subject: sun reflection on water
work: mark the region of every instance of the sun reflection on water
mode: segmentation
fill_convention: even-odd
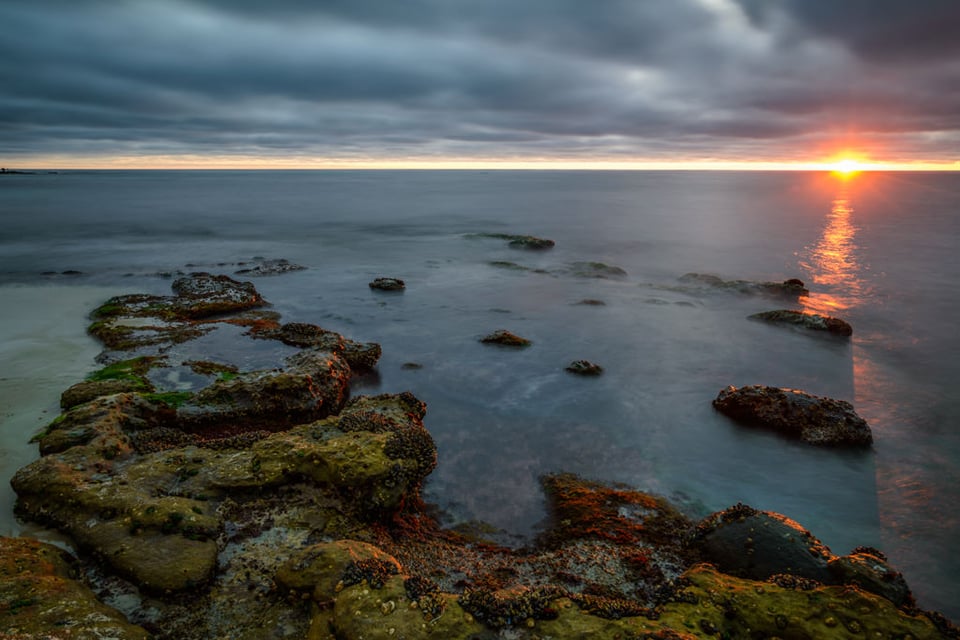
[[[858,305],[863,295],[864,284],[860,276],[861,266],[857,257],[858,249],[856,238],[857,228],[852,219],[854,210],[846,187],[834,199],[822,233],[816,245],[807,248],[801,266],[811,273],[813,282],[823,290],[812,291],[810,296],[800,299],[805,311],[827,315],[832,315]]]

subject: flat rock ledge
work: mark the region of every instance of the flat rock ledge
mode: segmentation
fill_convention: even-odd
[[[775,310],[749,315],[749,319],[758,320],[775,324],[780,324],[800,327],[811,330],[823,332],[844,337],[852,336],[853,330],[849,323],[839,318],[795,310],[787,310]]]
[[[866,421],[856,414],[852,405],[845,401],[816,396],[797,390],[758,385],[740,387],[728,386],[719,393],[713,404],[718,411],[742,424],[767,428],[814,445],[864,447],[872,445],[872,433]]]

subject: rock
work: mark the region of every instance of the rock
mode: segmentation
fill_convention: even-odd
[[[251,283],[235,281],[227,276],[200,272],[176,280],[171,284],[176,297],[172,302],[173,309],[182,316],[191,319],[210,317],[214,315],[237,312],[266,305],[266,303]]]
[[[480,339],[482,343],[513,347],[527,347],[533,343],[529,340],[516,335],[506,330],[500,329]]]
[[[177,410],[177,418],[190,430],[229,423],[271,422],[275,428],[321,418],[339,411],[347,397],[350,369],[346,362],[338,356],[325,351],[314,349],[303,351],[287,359],[286,370],[244,372],[228,379],[219,379],[193,396]]]
[[[277,275],[290,272],[306,270],[305,266],[292,263],[285,259],[280,259],[272,260],[262,259],[254,266],[241,269],[233,272],[238,275],[255,276],[268,276]]]
[[[869,426],[854,410],[851,404],[845,401],[815,396],[801,391],[758,385],[739,387],[730,386],[720,392],[712,404],[718,411],[743,424],[768,428],[815,445],[848,446],[869,446],[872,442],[872,436]]]
[[[528,235],[521,235],[498,233],[479,233],[477,234],[471,234],[467,237],[474,237],[493,238],[506,240],[509,246],[516,248],[539,250],[551,248],[555,246],[555,241]]]
[[[369,283],[369,287],[372,289],[387,291],[401,291],[405,289],[405,283],[402,279],[386,277],[378,277]]]
[[[603,368],[599,365],[590,362],[586,360],[576,360],[566,367],[565,370],[572,373],[585,376],[598,376],[603,372]]]
[[[688,273],[679,278],[682,283],[706,286],[711,288],[730,291],[745,294],[759,294],[777,297],[783,297],[791,299],[808,296],[809,292],[802,280],[793,278],[780,282],[755,282],[744,280],[734,280],[726,281],[715,275],[710,274]]]
[[[73,559],[64,551],[54,546],[33,539],[0,537],[0,636],[14,640],[21,638],[111,638],[117,640],[147,640],[150,636],[143,628],[128,623],[121,613],[99,602],[91,590],[74,579],[76,572]]]
[[[572,274],[578,277],[607,279],[610,278],[619,278],[627,276],[627,272],[619,267],[605,264],[601,262],[576,262],[571,264],[571,270]]]
[[[374,562],[383,563],[392,574],[398,574],[402,568],[397,560],[371,544],[352,540],[340,540],[316,544],[301,551],[281,566],[275,577],[278,584],[285,589],[310,593],[316,603],[332,603],[344,586],[344,579],[352,565],[362,564],[370,565]]]
[[[172,285],[175,296],[158,296],[143,294],[124,295],[112,298],[92,312],[93,323],[88,327],[88,331],[110,349],[128,351],[147,346],[179,344],[200,336],[214,329],[208,322],[212,317],[237,313],[267,304],[251,283],[235,281],[226,276],[206,273],[196,273],[176,279]]]
[[[268,327],[254,332],[255,337],[281,340],[286,344],[303,348],[312,347],[337,354],[347,361],[351,368],[358,372],[374,369],[383,351],[379,344],[353,341],[345,338],[339,334],[308,323],[288,323],[276,328]]]
[[[833,317],[793,310],[774,310],[750,315],[750,319],[760,320],[777,324],[785,324],[798,326],[817,331],[822,331],[836,335],[846,337],[852,335],[852,328],[846,321]]]
[[[832,576],[831,582],[839,584],[851,584],[887,599],[899,607],[914,605],[914,601],[911,591],[901,573],[892,568],[887,562],[883,554],[874,549],[859,548],[849,555],[835,558],[828,563],[828,569]]]
[[[828,562],[833,556],[829,549],[796,522],[777,513],[760,511],[739,504],[734,507],[712,514],[698,524],[694,544],[705,561],[715,564],[720,571],[734,576],[756,580],[765,580],[777,574],[788,574],[827,583],[831,581],[832,575],[828,568]]]
[[[436,446],[421,422],[426,406],[410,394],[354,398],[339,416],[301,425],[254,442],[246,449],[207,450],[191,446],[131,457],[128,444],[123,465],[104,459],[95,443],[106,434],[157,423],[160,419],[151,420],[135,394],[126,394],[83,405],[69,413],[85,413],[91,422],[86,425],[93,438],[44,457],[19,470],[10,482],[18,495],[17,512],[66,532],[82,547],[105,559],[115,570],[146,590],[157,592],[183,590],[206,584],[216,568],[217,550],[216,538],[223,524],[215,507],[231,495],[243,496],[251,491],[308,482],[334,491],[343,500],[342,510],[368,520],[387,519],[401,508],[409,496],[418,501],[422,482],[436,464]],[[138,415],[122,415],[125,407]],[[108,405],[95,412],[96,403]],[[79,425],[79,415],[70,419]]]
[[[578,302],[573,304],[581,306],[605,306],[606,304],[604,301],[596,299],[583,299]]]

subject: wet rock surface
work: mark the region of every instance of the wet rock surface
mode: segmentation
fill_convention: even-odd
[[[529,340],[519,336],[507,330],[501,329],[493,332],[481,338],[480,342],[487,344],[491,344],[509,347],[527,347],[533,343]]]
[[[571,373],[583,376],[597,376],[603,373],[603,368],[599,365],[586,360],[577,360],[570,363],[565,369],[567,371]]]
[[[389,277],[378,277],[369,283],[369,287],[372,289],[386,291],[402,291],[406,288],[405,283],[402,279]]]
[[[854,410],[853,406],[845,401],[815,396],[801,391],[758,385],[739,387],[730,386],[720,392],[712,405],[722,413],[742,424],[767,428],[811,444],[829,446],[869,446],[872,442],[872,434],[868,425]]]
[[[54,546],[31,539],[0,537],[0,637],[11,639],[66,638],[112,638],[116,640],[146,640],[150,636],[144,629],[131,624],[117,611],[101,603],[89,588],[77,581],[76,563],[66,552]]]
[[[918,638],[959,637],[944,618],[916,610],[904,581],[876,550],[864,548],[842,558],[820,551],[814,538],[781,516],[739,507],[696,524],[662,498],[561,473],[542,478],[549,516],[540,535],[525,548],[504,548],[482,524],[459,531],[442,529],[421,501],[421,485],[437,463],[436,446],[423,425],[427,405],[408,392],[350,397],[352,376],[376,366],[380,345],[354,341],[310,323],[282,323],[253,288],[220,275],[196,274],[174,287],[175,296],[122,296],[96,310],[95,321],[126,329],[119,343],[113,331],[91,326],[91,333],[105,336],[104,368],[64,394],[64,411],[36,438],[42,456],[13,477],[19,516],[60,530],[81,554],[75,566],[48,558],[62,552],[38,546],[42,568],[23,550],[36,542],[0,540],[0,636],[153,638],[173,640],[291,638],[598,638],[827,637],[880,631]],[[247,370],[235,363],[210,361],[196,344],[223,331],[238,350],[276,345],[272,366]],[[815,572],[783,550],[785,544],[811,556]],[[33,596],[40,580],[56,587]],[[769,541],[753,531],[759,526],[770,530]],[[83,624],[100,625],[88,635]]]
[[[749,315],[750,319],[763,321],[769,323],[795,326],[845,337],[851,336],[853,332],[851,325],[842,319],[818,314],[794,310],[775,310]]]

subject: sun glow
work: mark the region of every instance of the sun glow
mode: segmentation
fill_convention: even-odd
[[[842,176],[852,176],[864,170],[865,166],[864,164],[857,160],[852,158],[844,158],[832,163],[832,171]]]

